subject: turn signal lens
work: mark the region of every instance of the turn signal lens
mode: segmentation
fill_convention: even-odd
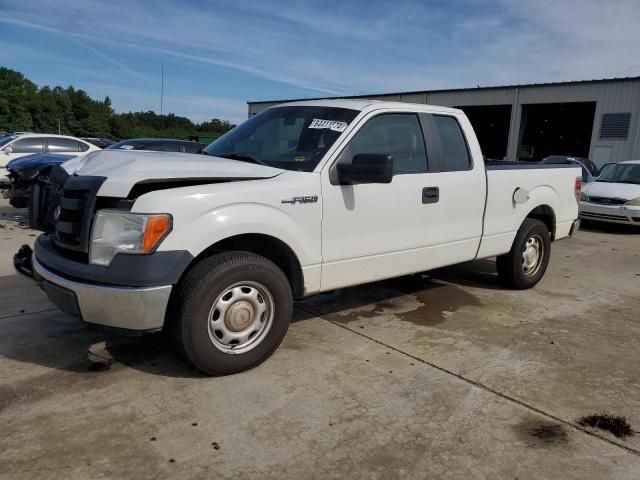
[[[626,206],[635,206],[640,207],[640,197],[638,197],[627,202]]]
[[[574,190],[576,201],[577,202],[579,203],[581,197],[582,179],[581,177],[576,177]]]
[[[145,253],[149,252],[164,235],[170,230],[171,226],[169,215],[151,215],[147,217],[141,250]]]

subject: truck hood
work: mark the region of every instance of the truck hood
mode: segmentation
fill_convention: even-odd
[[[174,181],[176,186],[189,185],[185,181],[194,181],[190,184],[270,178],[281,174],[284,170],[276,168],[212,156],[170,152],[104,150],[90,153],[79,160],[75,159],[62,165],[67,172],[81,175],[107,177],[97,195],[113,197],[127,197],[136,184],[152,185],[157,184],[171,185]]]
[[[635,184],[600,182],[591,182],[584,190],[585,195],[589,196],[613,198],[617,198],[625,200],[629,200],[640,197],[640,185]]]

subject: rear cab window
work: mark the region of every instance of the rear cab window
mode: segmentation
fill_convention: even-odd
[[[433,121],[434,133],[437,138],[435,143],[439,146],[440,150],[439,167],[439,171],[460,171],[469,170],[472,165],[467,143],[459,123],[455,117],[447,115],[432,115]]]

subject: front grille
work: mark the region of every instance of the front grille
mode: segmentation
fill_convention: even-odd
[[[620,221],[629,221],[629,218],[625,216],[607,214],[588,212],[580,212],[580,216],[584,218],[605,219]]]
[[[593,196],[589,196],[589,202],[592,203],[607,205],[620,205],[624,204],[628,201],[627,200],[616,198],[603,197]]]
[[[102,177],[79,176],[73,176],[66,181],[58,204],[59,210],[55,219],[55,230],[53,234],[53,241],[58,247],[76,252],[88,253],[90,231],[96,205],[96,193],[106,178]]]

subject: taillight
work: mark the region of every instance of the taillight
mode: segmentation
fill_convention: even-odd
[[[575,186],[574,190],[576,201],[579,203],[581,197],[582,179],[581,177],[576,177],[575,182]]]

